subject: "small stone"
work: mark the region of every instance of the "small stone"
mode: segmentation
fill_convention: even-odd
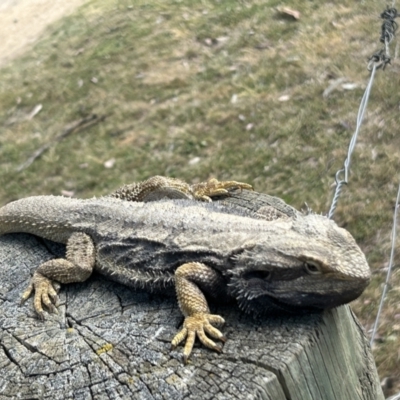
[[[112,168],[115,164],[116,161],[115,158],[112,158],[104,162],[104,167],[108,169]]]

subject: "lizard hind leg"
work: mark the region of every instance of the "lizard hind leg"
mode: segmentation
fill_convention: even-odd
[[[214,178],[208,180],[208,181],[190,185],[179,179],[160,176],[154,176],[144,181],[123,186],[108,196],[123,200],[130,201],[155,201],[163,199],[193,199],[199,201],[211,202],[213,197],[223,195],[229,195],[228,189],[236,188],[240,189],[253,190],[252,186],[246,183],[234,181],[219,181]]]
[[[207,181],[191,185],[191,189],[194,199],[208,202],[212,202],[212,197],[224,195],[228,195],[229,193],[228,189],[238,188],[239,189],[253,190],[252,186],[246,183],[234,181],[219,181],[215,178],[212,178]]]
[[[28,286],[22,295],[21,303],[26,301],[34,290],[34,308],[40,319],[44,319],[43,304],[50,312],[57,313],[56,307],[58,303],[57,288],[59,283],[83,282],[90,276],[93,270],[95,262],[95,248],[92,240],[87,234],[76,232],[71,235],[67,242],[66,259],[56,259],[50,260],[40,265],[34,273]]]

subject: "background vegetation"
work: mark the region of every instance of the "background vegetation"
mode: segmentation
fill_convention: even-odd
[[[343,0],[330,2],[287,0],[284,4],[276,0],[162,0],[98,0],[88,2],[71,16],[52,26],[35,47],[0,70],[0,204],[29,195],[61,193],[81,197],[105,194],[124,184],[159,174],[177,177],[193,182],[215,177],[250,182],[257,190],[278,196],[299,209],[307,205],[317,212],[327,213],[332,199],[334,176],[346,157],[348,143],[354,130],[358,106],[369,76],[366,66],[368,57],[380,47],[380,14],[385,6],[384,2]],[[399,123],[399,62],[395,59],[386,70],[377,73],[365,120],[353,158],[350,182],[341,196],[335,220],[353,234],[364,250],[373,270],[373,280],[365,294],[352,305],[368,333],[373,324],[389,258],[391,222],[399,177],[400,148]],[[400,391],[400,274],[397,259],[374,353],[381,377],[391,379],[394,387],[386,392]],[[106,118],[94,125],[72,132],[62,140],[53,141],[70,124],[93,113]],[[51,147],[25,169],[20,168],[36,150],[49,143]],[[283,6],[302,13],[297,20],[281,11]]]

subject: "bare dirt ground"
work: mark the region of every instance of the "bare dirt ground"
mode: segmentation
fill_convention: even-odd
[[[0,66],[4,66],[8,62],[26,50],[30,49],[48,25],[60,18],[73,12],[79,6],[88,0],[0,0]]]

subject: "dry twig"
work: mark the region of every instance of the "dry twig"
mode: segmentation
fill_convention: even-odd
[[[45,144],[38,149],[22,164],[15,170],[18,172],[20,172],[28,167],[47,150],[59,142],[72,133],[85,129],[103,121],[106,117],[105,115],[99,116],[95,114],[92,114],[88,116],[75,121],[66,126],[62,132],[56,136],[49,142]]]

